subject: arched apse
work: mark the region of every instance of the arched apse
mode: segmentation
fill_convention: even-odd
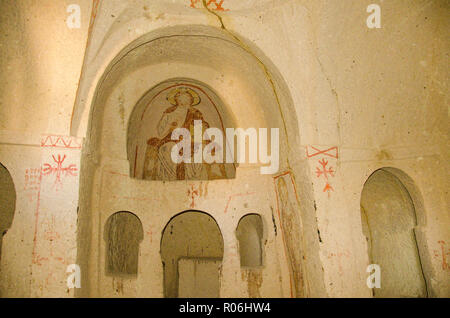
[[[107,275],[123,277],[126,276],[137,276],[138,272],[139,254],[139,245],[143,238],[143,230],[141,221],[136,215],[130,212],[123,211],[112,214],[108,219],[105,225],[104,236],[106,243],[106,271]]]
[[[247,214],[240,219],[236,230],[236,236],[239,242],[240,265],[244,268],[255,268],[263,266],[263,241],[264,229],[262,219],[259,214]]]
[[[16,193],[14,185],[13,180],[8,170],[0,163],[0,259],[1,257],[2,238],[5,234],[12,224],[15,212],[16,198]]]
[[[284,160],[280,164],[280,170],[286,169],[289,149],[287,139],[293,147],[300,144],[297,116],[289,90],[281,75],[273,64],[255,47],[251,54],[232,38],[219,29],[197,25],[193,25],[186,27],[170,27],[156,30],[139,38],[125,48],[109,63],[98,82],[90,84],[95,86],[95,93],[84,96],[90,98],[75,105],[71,126],[73,135],[86,135],[87,146],[93,149],[100,141],[101,124],[108,98],[120,98],[113,94],[119,84],[124,88],[133,88],[135,101],[129,100],[125,94],[118,103],[135,106],[139,100],[151,88],[171,78],[185,77],[205,83],[212,87],[228,109],[229,114],[234,116],[237,127],[246,128],[251,127],[278,128],[280,135],[280,151]],[[124,109],[124,116],[129,118],[130,109]],[[299,159],[294,155],[290,161],[295,162]]]
[[[179,214],[170,219],[163,231],[161,241],[161,259],[163,263],[164,273],[164,296],[172,298],[175,297],[220,297],[219,268],[223,258],[224,246],[222,235],[220,230],[214,218],[207,213],[194,211],[188,211]]]
[[[238,76],[232,76],[237,84],[244,84],[246,75],[254,78],[256,86],[262,85],[269,90],[260,97],[267,102],[274,102],[274,97],[279,99],[279,107],[286,111],[286,124],[289,130],[297,127],[295,111],[289,90],[282,76],[270,61],[257,47],[253,47],[250,41],[241,37],[241,42],[245,42],[245,47],[228,34],[217,28],[199,25],[165,27],[155,30],[140,37],[125,47],[109,62],[105,61],[97,65],[99,75],[84,81],[92,92],[86,95],[87,100],[77,97],[77,102],[74,109],[71,124],[71,134],[83,136],[89,134],[88,121],[93,115],[92,110],[98,105],[97,100],[100,96],[101,88],[109,84],[112,79],[118,75],[125,76],[145,66],[153,65],[170,62],[186,62],[198,66],[207,65],[223,72],[220,81],[229,73],[239,69]],[[290,136],[294,144],[299,142],[298,131],[295,135]],[[262,83],[271,79],[274,83]],[[171,65],[165,64],[166,69],[170,69]],[[267,98],[267,97],[274,94],[278,95]],[[279,114],[279,108],[274,112]],[[244,88],[251,88],[247,84]],[[266,75],[266,70],[271,73]],[[159,80],[154,80],[156,85]],[[99,77],[96,81],[95,77]]]
[[[194,25],[159,29],[142,36],[128,45],[111,61],[102,61],[101,65],[106,65],[101,76],[83,76],[81,87],[90,78],[93,91],[86,93],[84,89],[80,89],[72,122],[72,133],[76,135],[86,135],[81,161],[80,184],[80,199],[78,253],[78,262],[89,274],[87,260],[96,263],[95,248],[100,244],[94,220],[102,213],[100,207],[105,203],[99,194],[105,193],[113,175],[129,178],[132,166],[128,140],[128,125],[135,109],[151,89],[163,83],[181,79],[207,87],[217,96],[224,111],[224,125],[242,128],[279,128],[279,171],[291,170],[306,197],[300,200],[304,227],[309,244],[306,253],[311,274],[312,286],[317,287],[317,295],[324,292],[319,249],[312,196],[312,189],[308,167],[302,157],[296,111],[287,85],[274,65],[256,48],[250,52],[225,32],[217,28]],[[164,189],[166,194],[176,190],[169,182],[160,181],[134,183],[134,177],[126,189],[111,193],[111,197],[131,197],[125,193],[140,192],[151,193],[157,189]],[[236,177],[239,169],[249,166],[245,164],[238,164]],[[266,191],[273,191],[273,187],[267,187]],[[90,284],[88,280],[83,282],[85,286]],[[260,174],[259,168],[253,172]],[[151,224],[151,213],[148,217]]]
[[[428,295],[423,264],[420,254],[415,230],[418,224],[418,219],[415,206],[410,194],[405,186],[397,176],[400,172],[391,168],[385,168],[375,171],[367,180],[361,193],[361,219],[363,231],[367,241],[369,262],[380,266],[381,274],[381,288],[373,288],[374,297],[427,297]]]

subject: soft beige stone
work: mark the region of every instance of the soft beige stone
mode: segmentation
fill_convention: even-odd
[[[81,28],[68,28],[70,0],[6,1],[0,3],[0,163],[8,173],[0,173],[0,202],[15,202],[14,217],[1,241],[0,296],[9,297],[164,297],[164,254],[161,242],[170,220],[184,211],[202,211],[217,225],[222,244],[219,255],[184,255],[177,261],[184,279],[171,285],[181,289],[183,295],[198,296],[189,286],[206,284],[204,277],[215,277],[214,266],[218,267],[219,286],[206,294],[224,297],[373,297],[373,292],[366,285],[371,258],[365,221],[361,217],[361,204],[366,213],[377,215],[381,203],[383,213],[416,214],[417,222],[381,218],[393,229],[405,225],[414,230],[417,252],[405,262],[392,261],[404,242],[390,234],[386,238],[397,242],[379,257],[381,265],[393,264],[406,273],[403,283],[375,295],[449,297],[449,188],[448,67],[449,7],[447,1],[382,1],[381,5],[381,29],[369,29],[366,24],[368,0],[225,0],[220,7],[213,2],[205,9],[202,1],[180,0],[79,0]],[[240,163],[228,177],[212,180],[210,174],[179,180],[144,177],[145,157],[136,156],[136,143],[146,147],[149,138],[137,115],[158,88],[175,82],[204,89],[217,107],[226,127],[280,128],[280,168],[275,175],[260,174],[261,164]],[[107,271],[105,227],[112,214],[122,211],[132,212],[142,224],[142,239],[139,243],[136,275],[117,275]],[[262,221],[262,267],[241,267],[238,222],[246,214],[258,214]],[[68,289],[66,268],[73,263],[81,267],[81,289]],[[419,288],[410,284],[419,260],[423,278]],[[372,184],[369,178],[376,170],[393,175]],[[0,207],[0,229],[11,214]],[[161,111],[172,105],[163,98],[157,101]],[[117,233],[128,222],[115,222]],[[148,125],[156,124],[161,118],[147,118]],[[4,183],[11,177],[15,191]],[[191,274],[202,269],[207,275]],[[202,108],[208,118],[215,117]]]

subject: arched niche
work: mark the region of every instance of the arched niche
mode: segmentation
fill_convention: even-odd
[[[224,246],[222,234],[215,220],[207,213],[195,211],[188,211],[179,214],[170,219],[162,232],[161,247],[161,255],[164,271],[164,296],[169,298],[180,297],[219,297],[220,282],[219,281],[219,268],[223,259]]]
[[[318,251],[317,226],[315,222],[309,169],[301,159],[300,138],[296,110],[287,84],[274,64],[250,41],[244,38],[238,40],[219,28],[199,25],[179,25],[151,31],[128,44],[117,54],[101,60],[102,53],[98,55],[98,60],[89,62],[82,77],[72,120],[72,134],[86,137],[83,147],[80,176],[78,247],[77,262],[87,274],[82,277],[85,288],[79,293],[96,293],[94,286],[90,286],[88,276],[98,275],[87,263],[99,261],[94,252],[101,246],[94,220],[98,217],[103,218],[103,214],[98,207],[116,198],[125,197],[130,198],[132,193],[142,192],[151,195],[161,188],[167,194],[177,195],[184,182],[145,181],[130,179],[125,189],[120,189],[121,183],[113,189],[109,186],[114,184],[113,177],[128,177],[134,165],[132,151],[129,142],[128,125],[136,115],[141,101],[152,96],[152,88],[174,81],[182,80],[181,84],[192,83],[212,92],[209,96],[216,104],[226,127],[279,129],[279,172],[291,170],[306,193],[302,205],[305,229],[311,243],[308,248],[311,279],[318,283],[310,285],[317,287],[318,294],[323,294],[325,290]],[[238,170],[235,179],[228,179],[227,183],[237,182],[240,175]],[[271,184],[267,183],[262,191],[273,191]],[[253,173],[260,175],[260,169],[248,169]],[[109,197],[105,199],[100,194],[109,193]],[[144,216],[151,221],[153,214]],[[237,169],[246,168],[241,163]]]
[[[264,231],[262,219],[259,214],[247,214],[242,217],[239,222],[236,230],[236,234],[239,244],[240,265],[244,268],[257,268],[263,266],[263,239]]]
[[[106,275],[122,277],[131,276],[137,276],[138,272],[139,254],[139,245],[143,238],[143,230],[141,221],[135,214],[126,211],[122,211],[113,214],[107,219],[104,231],[104,237],[106,244],[106,263]]]
[[[374,297],[427,297],[427,287],[424,273],[424,269],[418,247],[418,243],[415,230],[418,224],[418,219],[414,203],[408,190],[397,176],[403,174],[397,169],[383,168],[374,172],[366,181],[361,196],[361,217],[363,232],[366,238],[370,263],[379,265],[381,272],[381,288],[373,288]]]
[[[186,79],[192,84],[201,87],[216,105],[226,127],[255,128],[278,128],[280,137],[280,164],[279,171],[286,169],[290,148],[287,144],[298,145],[300,141],[296,111],[288,88],[281,75],[273,64],[255,47],[251,51],[219,29],[198,25],[176,26],[159,29],[144,35],[126,46],[103,70],[103,74],[91,87],[96,92],[83,97],[78,95],[71,126],[73,135],[86,136],[85,147],[93,160],[106,155],[128,160],[134,156],[127,134],[123,137],[123,132],[131,132],[135,115],[139,119],[140,103],[144,108],[156,92],[151,89],[163,83]],[[111,114],[120,112],[120,117],[117,123]],[[292,154],[291,162],[296,162],[299,154]],[[121,126],[121,129],[111,130],[110,124]],[[134,169],[134,162],[130,162],[130,170]],[[125,123],[130,123],[130,127],[123,127]],[[80,85],[86,86],[85,80]],[[138,170],[135,177],[139,178]]]
[[[127,136],[127,154],[130,165],[130,176],[138,179],[168,181],[181,180],[207,180],[230,179],[235,177],[236,168],[234,163],[226,163],[226,151],[230,148],[225,146],[225,128],[234,127],[234,120],[217,95],[206,85],[197,81],[186,79],[172,79],[159,84],[148,91],[139,101],[134,108],[129,120]],[[190,147],[189,147],[191,163],[175,163],[171,157],[172,148],[177,146],[178,140],[172,140],[172,131],[182,127],[190,132]],[[222,153],[220,163],[207,163],[203,160],[199,163],[194,163],[195,152],[206,152],[210,154]],[[208,128],[218,129],[222,135],[222,140],[214,140],[218,137],[208,136]],[[200,144],[195,139],[195,121],[202,123],[199,130]]]
[[[13,180],[8,170],[0,163],[0,259],[1,257],[2,238],[5,234],[12,224],[15,212],[16,196],[15,186],[14,185]]]

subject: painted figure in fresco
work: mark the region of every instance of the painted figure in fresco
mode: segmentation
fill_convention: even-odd
[[[303,280],[301,266],[301,247],[300,225],[296,209],[295,209],[290,200],[287,185],[283,178],[279,178],[277,184],[281,208],[280,212],[281,216],[281,223],[285,246],[293,282],[294,292],[295,292],[294,297],[303,297]]]
[[[203,132],[211,126],[205,119],[201,111],[195,108],[201,101],[200,97],[193,89],[186,87],[178,87],[171,90],[167,95],[167,100],[172,106],[167,108],[164,112],[157,125],[157,137],[150,138],[147,142],[147,149],[145,157],[144,172],[144,179],[155,180],[206,180],[226,178],[225,166],[221,164],[193,163],[186,163],[182,162],[178,164],[173,162],[171,155],[172,148],[179,142],[171,140],[171,136],[174,129],[179,128],[187,128],[191,133],[191,155],[193,158],[194,153],[203,149],[210,141],[205,139],[202,144],[194,144],[194,120],[202,120]],[[183,149],[180,149],[180,156],[182,156]]]

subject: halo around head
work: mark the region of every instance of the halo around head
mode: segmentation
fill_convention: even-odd
[[[185,87],[177,87],[179,88],[172,89],[167,95],[167,99],[172,105],[176,105],[177,104],[175,98],[178,93],[182,94],[183,93],[187,93],[191,95],[193,99],[192,107],[193,106],[198,105],[200,102],[200,97],[193,89]]]

